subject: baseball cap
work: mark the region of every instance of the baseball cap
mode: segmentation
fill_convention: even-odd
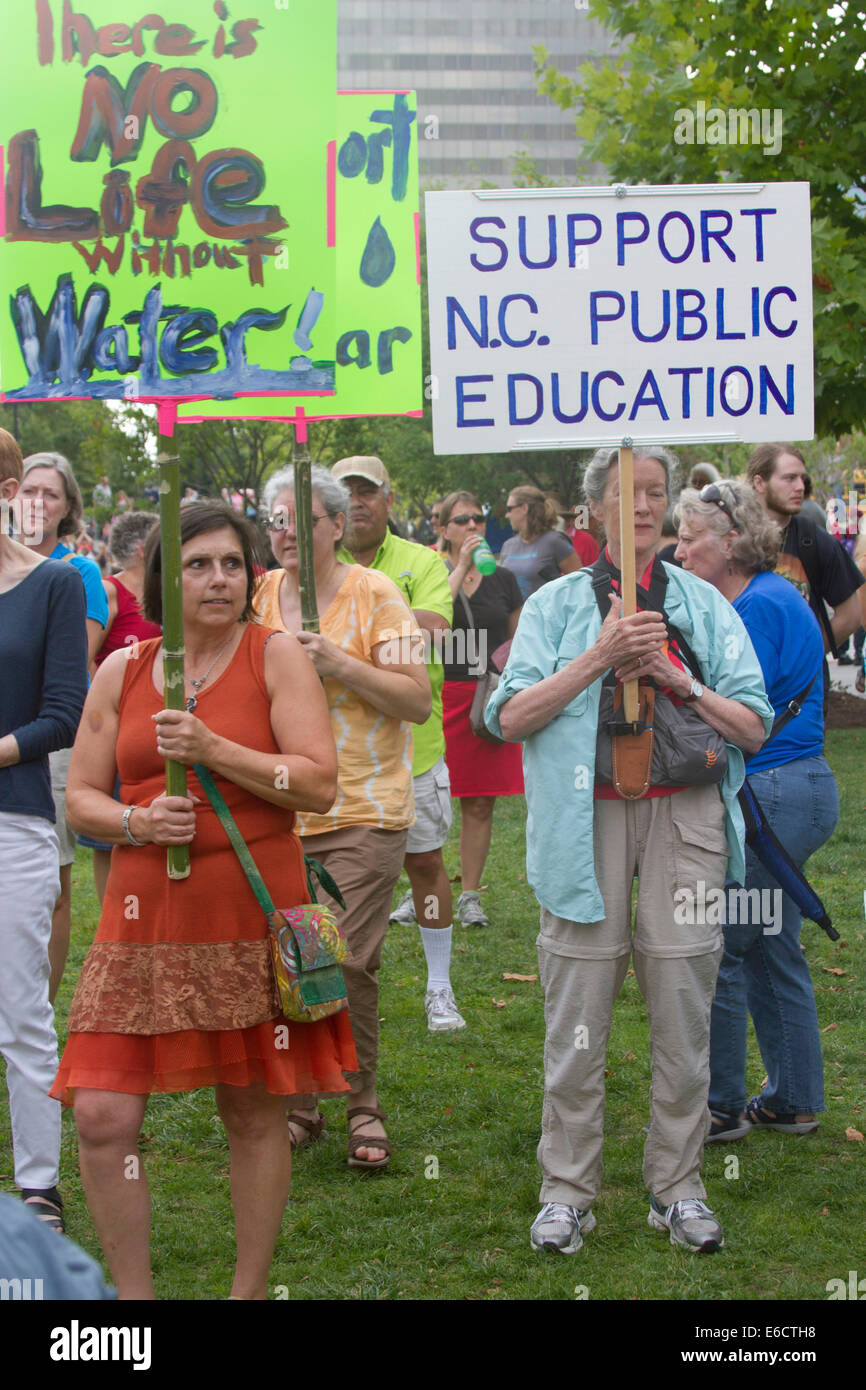
[[[377,456],[351,456],[337,461],[331,471],[334,478],[339,480],[349,476],[361,477],[379,486],[386,485],[390,488],[390,482],[388,473],[382,461]]]

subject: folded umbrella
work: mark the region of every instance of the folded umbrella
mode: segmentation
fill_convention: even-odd
[[[839,939],[839,933],[834,928],[822,901],[770,828],[765,815],[747,779],[737,795],[745,822],[747,844],[805,916],[816,922],[834,942]]]

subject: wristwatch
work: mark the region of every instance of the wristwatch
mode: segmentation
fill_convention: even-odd
[[[704,688],[696,679],[692,679],[689,694],[684,699],[684,703],[694,703],[702,697],[704,692]]]
[[[127,807],[122,816],[122,830],[128,842],[135,847],[143,847],[147,842],[135,838],[131,831],[129,823],[132,812],[137,808],[134,804]]]

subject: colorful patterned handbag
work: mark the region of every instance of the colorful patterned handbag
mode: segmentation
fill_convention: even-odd
[[[348,946],[334,914],[316,901],[312,875],[316,875],[322,887],[345,909],[345,902],[335,882],[318,861],[304,858],[311,903],[280,910],[275,907],[253,858],[210,772],[203,765],[195,764],[194,770],[228,837],[268,922],[271,959],[282,1013],[288,1020],[299,1023],[319,1021],[347,1007],[346,990],[340,965],[348,956]]]

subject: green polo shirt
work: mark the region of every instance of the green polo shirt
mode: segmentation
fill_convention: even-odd
[[[385,574],[397,585],[410,608],[427,610],[442,616],[450,626],[453,616],[453,605],[446,567],[437,552],[387,531],[385,536],[370,566]],[[430,654],[427,664],[432,696],[432,713],[423,724],[413,726],[414,747],[413,776],[417,777],[431,768],[445,753],[442,696],[444,669],[440,657],[429,647]],[[343,547],[337,557],[349,563],[356,563],[353,556]]]

